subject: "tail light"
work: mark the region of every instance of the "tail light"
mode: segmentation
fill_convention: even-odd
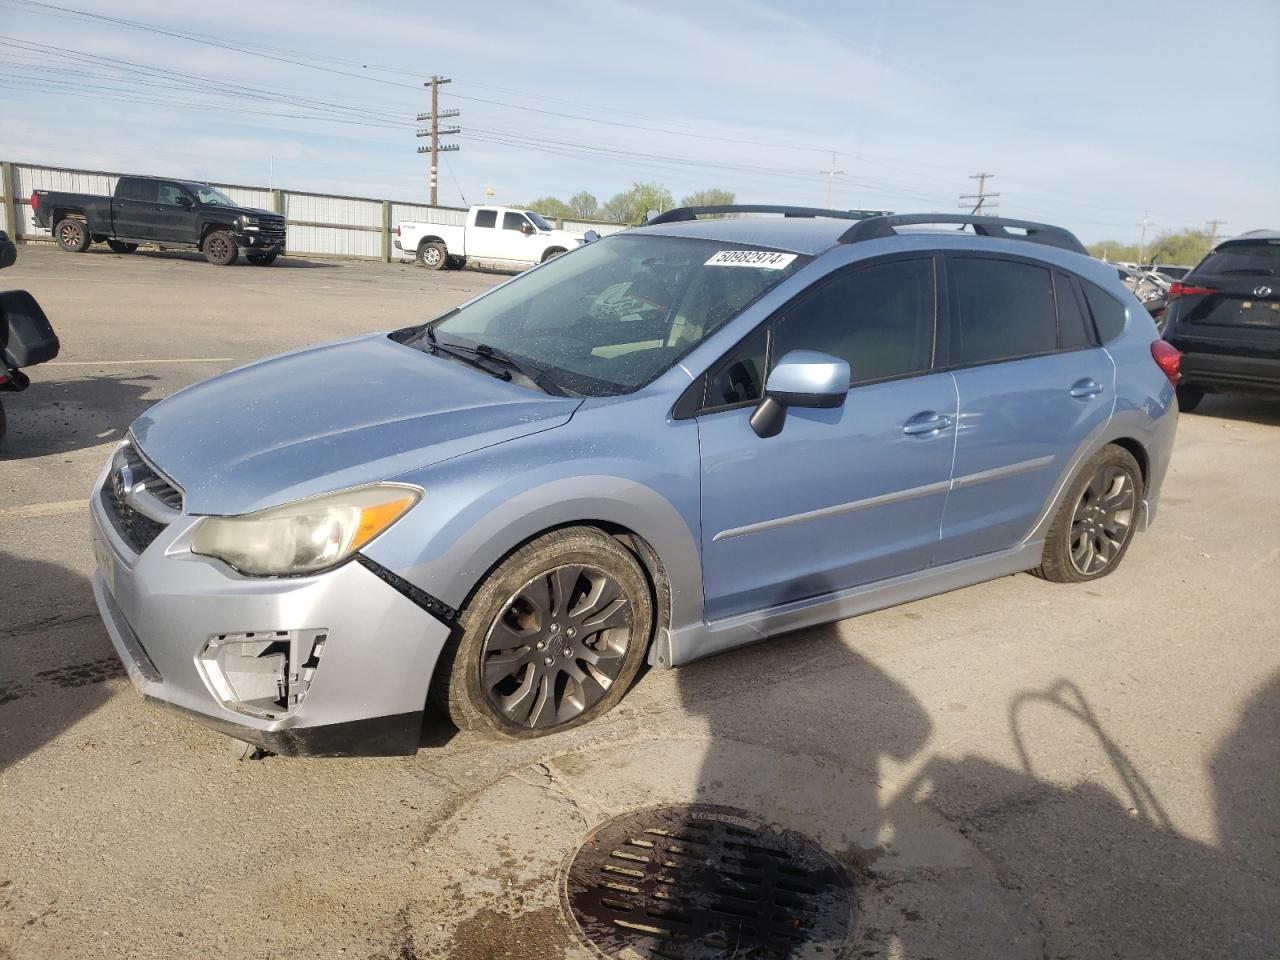
[[[1151,353],[1155,362],[1173,385],[1177,385],[1180,378],[1180,365],[1183,353],[1165,340],[1157,340],[1151,344]]]
[[[4,373],[0,373],[0,386],[8,382],[8,375]]]
[[[39,204],[39,197],[38,193],[33,192],[30,199],[30,205],[33,211],[37,211]]]
[[[401,237],[401,229],[399,224],[397,224],[394,232],[396,237]]]
[[[1171,284],[1167,297],[1170,301],[1179,297],[1188,296],[1194,296],[1215,294],[1221,292],[1216,289],[1176,281]]]

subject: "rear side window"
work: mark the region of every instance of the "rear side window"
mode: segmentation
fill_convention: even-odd
[[[1087,281],[1080,281],[1097,333],[1099,341],[1104,344],[1118,336],[1125,327],[1125,309],[1117,300],[1095,285]]]
[[[476,213],[474,224],[476,227],[491,228],[495,228],[497,223],[497,212],[493,210],[481,210]]]
[[[1280,240],[1262,241],[1235,241],[1224,244],[1208,255],[1193,272],[1198,275],[1203,274],[1222,276],[1232,275],[1274,277],[1280,276]]]
[[[852,384],[884,380],[927,371],[933,366],[936,312],[934,266],[931,256],[848,268],[785,310],[777,323],[773,356],[775,361],[790,351],[800,349],[820,351],[849,361]]]
[[[1059,348],[1052,278],[1048,269],[1017,261],[963,257],[951,260],[960,319],[959,364],[968,365],[1053,353]]]
[[[147,202],[155,202],[157,195],[157,185],[155,181],[151,181],[136,179],[122,179],[119,183],[116,195],[117,199]]]
[[[1076,350],[1092,346],[1092,338],[1086,316],[1070,278],[1065,274],[1054,271],[1054,289],[1058,312],[1059,344],[1062,350]]]
[[[506,212],[503,217],[503,229],[518,231],[522,229],[528,222],[526,218],[520,213]]]

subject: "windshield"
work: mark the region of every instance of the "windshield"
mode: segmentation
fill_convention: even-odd
[[[549,231],[555,227],[539,214],[533,211],[525,211],[525,215],[529,218],[538,229]]]
[[[577,248],[500,287],[430,325],[442,343],[482,344],[540,368],[557,384],[576,393],[600,396],[630,392],[651,381],[763,294],[808,261],[807,257],[718,241],[622,234]]]
[[[1221,245],[1206,258],[1195,270],[1196,274],[1224,275],[1239,274],[1243,275],[1280,276],[1280,239],[1259,241],[1238,241]]]
[[[232,207],[237,206],[232,200],[217,190],[207,185],[193,185],[199,202],[203,205],[218,205]]]

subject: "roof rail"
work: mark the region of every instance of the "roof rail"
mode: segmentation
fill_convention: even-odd
[[[766,213],[781,214],[787,217],[809,218],[818,217],[859,220],[869,217],[884,217],[891,211],[875,210],[840,210],[780,205],[731,204],[727,205],[708,205],[677,207],[650,217],[645,225],[692,221],[700,214]]]
[[[917,214],[902,214],[865,218],[847,230],[840,238],[840,242],[849,243],[898,235],[895,227],[916,224],[958,224],[971,226],[976,234],[985,236],[1039,243],[1087,255],[1087,250],[1075,235],[1063,228],[1041,223],[995,217],[959,214]],[[1009,233],[1009,227],[1025,230],[1025,234]]]

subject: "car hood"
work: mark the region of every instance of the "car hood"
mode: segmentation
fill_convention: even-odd
[[[482,448],[567,423],[581,401],[536,393],[451,360],[435,357],[379,335],[315,347],[253,363],[183,390],[151,408],[132,425],[131,434],[144,456],[184,490],[187,513],[234,515],[356,485],[388,479]]]
[[[281,214],[268,209],[243,206],[230,206],[218,204],[202,207],[202,209],[231,214],[235,216],[246,215],[263,219],[284,219]]]

